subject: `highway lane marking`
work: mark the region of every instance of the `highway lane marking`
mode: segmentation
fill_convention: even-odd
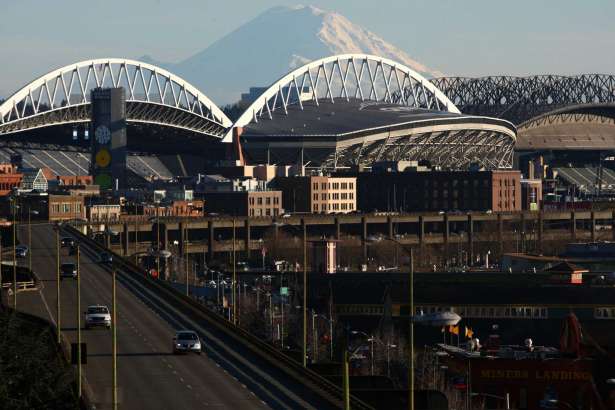
[[[138,286],[135,285],[135,279],[127,276],[122,284],[125,288],[127,290],[131,292],[139,298],[139,300],[144,300],[148,302],[147,304],[144,303],[149,309],[166,322],[175,324],[175,328],[184,327],[184,325],[178,326],[182,321],[192,322],[191,318],[180,315],[181,319],[174,318],[170,314],[163,317],[157,310],[161,308],[154,303],[160,301],[160,298],[152,292],[148,290],[143,290]],[[228,358],[224,358],[222,354],[218,351],[214,349],[213,353],[218,357],[237,369],[236,366],[231,363]],[[256,381],[251,377],[244,373],[245,376],[254,381],[254,383],[262,389],[264,393],[270,395],[265,387],[260,383]],[[221,368],[220,364],[215,361],[217,367]],[[273,397],[274,401],[278,401],[277,397]],[[224,372],[228,374],[227,370],[223,368]],[[266,402],[260,401],[266,406],[267,406]],[[224,346],[220,346],[225,351]],[[266,375],[264,379],[269,379]]]
[[[187,385],[185,386],[189,389],[192,389],[192,386],[191,385]]]

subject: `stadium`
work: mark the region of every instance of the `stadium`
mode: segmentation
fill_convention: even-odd
[[[375,56],[360,54],[346,54],[316,60],[294,70],[275,82],[233,122],[205,94],[174,74],[153,65],[127,59],[99,59],[80,62],[53,71],[35,80],[18,91],[0,105],[0,161],[7,161],[20,154],[26,166],[50,168],[56,175],[78,175],[88,173],[90,157],[90,91],[97,87],[124,87],[126,94],[126,118],[128,129],[128,171],[133,178],[151,179],[194,174],[216,161],[228,159],[232,144],[240,145],[247,163],[298,164],[315,169],[332,169],[358,166],[369,167],[376,161],[417,160],[446,169],[466,169],[475,164],[486,169],[512,168],[517,127],[507,120],[477,115],[464,115],[447,96],[431,82],[402,64]]]

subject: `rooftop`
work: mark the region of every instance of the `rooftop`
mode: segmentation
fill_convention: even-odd
[[[258,123],[251,123],[245,127],[242,137],[266,137],[277,136],[282,137],[295,136],[299,137],[316,136],[334,136],[339,137],[364,131],[372,131],[380,129],[406,127],[412,124],[419,125],[433,125],[437,123],[461,123],[474,122],[495,124],[507,127],[514,131],[514,126],[507,121],[476,116],[469,116],[442,111],[420,109],[397,104],[369,102],[356,99],[347,100],[338,98],[336,103],[329,101],[319,101],[318,107],[312,102],[306,102],[301,110],[301,106],[295,104],[288,107],[288,115],[282,110],[278,110],[272,113],[273,121],[263,117]]]

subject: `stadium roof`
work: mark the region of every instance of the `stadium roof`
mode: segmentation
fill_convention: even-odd
[[[288,107],[288,115],[281,110],[272,113],[272,120],[264,119],[256,123],[251,123],[244,128],[242,137],[280,137],[289,138],[296,137],[303,138],[313,136],[321,137],[326,136],[335,137],[339,140],[365,133],[372,133],[385,130],[404,129],[429,126],[443,124],[482,123],[502,126],[514,133],[516,128],[507,121],[485,117],[471,116],[443,111],[437,111],[388,103],[363,101],[356,99],[348,101],[344,99],[335,103],[329,101],[319,101],[318,106],[311,102],[303,104],[303,110],[296,104]]]

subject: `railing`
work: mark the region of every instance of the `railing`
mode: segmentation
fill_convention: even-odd
[[[192,313],[207,321],[211,325],[226,336],[231,338],[276,369],[281,371],[287,376],[293,379],[335,407],[343,408],[343,389],[311,370],[304,368],[302,364],[285,355],[274,347],[262,341],[245,330],[238,327],[199,303],[195,300],[177,291],[169,285],[159,280],[148,279],[146,271],[129,261],[114,253],[113,258],[114,263],[118,268],[118,274],[126,273],[133,279],[137,280],[144,286],[164,296],[167,302],[178,307],[187,308]],[[80,238],[80,242],[88,247],[96,249],[102,252],[113,252],[94,240],[82,234],[71,226],[66,226],[67,231]],[[371,409],[373,408],[355,397],[351,397],[351,409]]]

